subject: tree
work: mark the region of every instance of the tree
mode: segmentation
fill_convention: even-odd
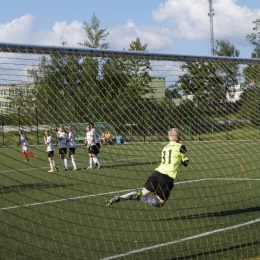
[[[215,45],[214,44],[215,48],[213,50],[214,55],[219,56],[235,57],[239,57],[240,53],[240,51],[235,48],[234,44],[231,44],[228,40],[224,40],[220,39],[222,40],[216,40]]]
[[[109,110],[112,114],[110,118],[114,118],[114,121],[123,123],[125,119],[128,123],[133,118],[140,116],[141,107],[144,108],[144,104],[142,100],[142,95],[146,93],[152,93],[153,90],[150,84],[151,80],[149,73],[152,69],[149,60],[144,59],[140,54],[140,56],[130,57],[121,57],[107,58],[102,67],[101,92],[103,96],[103,103],[105,99],[109,102],[111,107]],[[130,46],[129,51],[146,51],[147,44],[142,44],[139,38],[137,38],[128,45]],[[121,118],[121,115],[129,115],[129,118]]]
[[[174,85],[177,91],[182,90],[186,94],[193,94],[195,102],[201,106],[204,110],[207,106],[216,111],[218,106],[220,109],[226,101],[226,94],[231,87],[237,84],[238,78],[240,75],[238,66],[225,60],[223,61],[210,61],[198,60],[189,62],[191,61],[182,64],[181,68],[184,73],[185,74],[181,75],[175,85]],[[227,41],[223,40],[217,40],[214,51],[215,54],[221,56],[230,56],[234,57],[239,55],[239,51],[235,47],[234,45]]]
[[[244,90],[244,92],[241,96],[241,98],[239,101],[240,106],[239,108],[238,115],[242,118],[251,120],[254,125],[259,126],[259,118],[260,98],[259,100],[260,95],[260,91],[259,87],[260,83],[259,73],[260,69],[260,65],[256,62],[249,62],[243,71],[244,81],[244,85],[250,87]],[[251,55],[252,58],[260,58],[260,19],[256,19],[258,20],[253,21],[254,26],[251,34],[246,35],[246,39],[255,46],[253,53]]]
[[[260,58],[260,19],[258,19],[252,22],[255,26],[254,25],[253,30],[254,32],[250,34],[247,35],[246,38],[249,42],[255,46],[254,50],[252,54],[252,58]]]
[[[152,81],[149,73],[152,69],[148,60],[137,57],[130,59],[127,57],[112,58],[107,59],[103,66],[102,77],[102,93],[108,93],[104,96],[112,98],[116,96],[122,98],[132,97],[139,98],[144,94],[153,92],[152,88],[148,83]],[[129,51],[146,51],[147,44],[142,45],[140,40],[137,36],[137,40],[131,42]]]
[[[128,45],[130,46],[129,51],[142,51],[147,52],[147,50],[148,44],[146,44],[142,45],[142,44],[139,37],[137,37],[135,41],[133,41]]]
[[[41,119],[44,122],[54,121],[54,123],[71,121],[71,115],[74,114],[74,120],[78,121],[86,116],[86,112],[85,109],[92,92],[96,93],[97,89],[93,89],[97,86],[98,65],[97,61],[88,57],[84,58],[79,56],[61,55],[56,54],[54,55],[44,56],[42,57],[38,66],[28,70],[28,76],[33,79],[36,91],[36,102]]]
[[[222,65],[217,68],[218,73],[222,76],[224,83],[225,81],[226,89],[228,90],[232,89],[233,86],[238,84],[238,79],[241,75],[238,64],[237,64],[233,62],[225,61],[220,64]],[[215,55],[220,56],[235,57],[239,57],[240,53],[240,51],[235,48],[234,44],[232,44],[227,40],[216,40],[214,52]]]
[[[249,63],[247,67],[243,70],[243,75],[245,80],[244,85],[246,85],[246,86],[253,83],[259,86],[260,84],[259,72],[260,68],[259,64],[252,62],[253,63]],[[251,56],[253,57],[251,58],[260,58],[260,19],[258,19],[255,21],[252,22],[256,25],[253,28],[253,33],[247,35],[246,38],[249,42],[255,46],[254,50]]]
[[[84,42],[82,43],[77,43],[85,47],[93,48],[108,49],[109,47],[109,43],[102,43],[100,42],[105,40],[105,39],[109,34],[109,32],[107,32],[107,28],[103,29],[100,29],[100,22],[98,18],[96,16],[94,12],[93,14],[91,24],[84,22],[84,26],[83,27],[86,32],[88,39],[89,40],[84,40]]]

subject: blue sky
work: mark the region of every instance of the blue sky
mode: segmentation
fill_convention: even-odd
[[[101,22],[101,28],[107,28],[110,33],[106,40],[110,45],[110,49],[117,50],[128,49],[129,43],[139,37],[142,43],[147,43],[149,52],[169,53],[174,54],[210,55],[210,29],[208,13],[209,7],[208,0],[127,0],[46,0],[42,1],[36,0],[9,0],[0,8],[0,42],[61,46],[61,35],[67,42],[67,46],[82,47],[77,44],[87,38],[82,26],[85,20],[89,24],[94,12]],[[254,46],[247,42],[245,37],[252,32],[253,21],[260,18],[260,0],[213,0],[214,15],[214,39],[225,39],[234,44],[241,53],[241,57],[249,58]]]

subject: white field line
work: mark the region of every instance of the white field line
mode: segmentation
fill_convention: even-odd
[[[257,219],[240,224],[220,229],[218,229],[202,233],[197,235],[184,238],[183,238],[179,240],[172,241],[165,243],[159,244],[152,246],[143,248],[136,250],[130,251],[123,254],[116,255],[108,257],[99,260],[107,260],[124,257],[131,254],[134,254],[154,249],[159,248],[170,245],[181,243],[187,241],[192,240],[203,237],[218,233],[225,231],[234,229],[254,224],[258,222],[260,222],[260,218],[258,219]],[[129,190],[124,190],[113,192],[103,193],[77,197],[69,198],[65,199],[55,200],[43,202],[22,205],[5,208],[1,208],[0,211],[14,209],[24,207],[36,206],[41,205],[55,203],[64,201],[81,199],[86,198],[100,196],[113,194],[121,192],[126,192],[133,191],[133,189]],[[203,179],[193,180],[188,181],[175,183],[175,185],[181,184],[185,184],[193,182],[197,182],[211,180],[233,180],[248,181],[247,179],[243,178],[207,178]],[[252,179],[250,180],[260,181],[260,179]]]
[[[105,195],[118,194],[118,193],[134,191],[136,189],[129,189],[125,190],[115,191],[111,192],[103,193],[89,195],[77,197],[67,198],[61,199],[35,203],[19,205],[10,207],[2,208],[0,208],[0,211],[15,209],[25,207],[37,206],[42,205],[55,203],[72,200],[76,200],[86,198],[101,196]],[[236,178],[206,178],[204,179],[191,180],[189,181],[179,182],[175,183],[175,185],[191,183],[199,182],[204,181],[216,181],[223,180],[242,181],[249,181],[247,180],[256,181],[260,181],[260,179],[256,179]]]
[[[224,231],[231,230],[246,226],[254,224],[258,222],[260,222],[260,218],[240,224],[224,228],[214,230],[202,233],[192,236],[180,239],[180,240],[171,241],[166,243],[159,244],[152,246],[143,248],[136,250],[131,251],[121,254],[108,257],[99,260],[108,260],[117,258],[124,257],[128,255],[142,252],[167,246],[183,242],[199,238],[222,232]]]
[[[29,204],[20,205],[4,208],[0,208],[1,211],[5,210],[9,210],[24,207],[36,206],[40,205],[49,204],[60,202],[72,200],[76,200],[86,198],[101,196],[111,194],[122,192],[129,192],[134,190],[132,189],[128,190],[126,190],[114,192],[104,193],[88,195],[84,196],[68,198],[63,199],[55,200],[48,201],[35,203]]]

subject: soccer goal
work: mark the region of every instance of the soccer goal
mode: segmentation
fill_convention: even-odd
[[[1,232],[0,259],[191,259],[247,259],[260,256],[260,201],[260,60],[225,57],[178,55],[142,52],[119,51],[78,48],[0,43],[0,192]],[[163,207],[154,208],[137,200],[128,200],[105,207],[105,200],[141,189],[149,177],[162,161],[162,149],[169,143],[168,130],[177,128],[182,132],[181,143],[185,145],[189,159],[189,167],[180,167],[169,198]],[[101,143],[98,155],[99,163],[89,157],[88,138],[86,126],[93,123]],[[64,130],[66,153],[61,148],[61,134]],[[70,150],[70,143],[76,140],[76,148]],[[156,198],[156,193],[149,196]]]

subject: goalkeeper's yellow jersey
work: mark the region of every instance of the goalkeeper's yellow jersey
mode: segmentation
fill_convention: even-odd
[[[162,149],[162,159],[161,163],[155,170],[163,174],[168,174],[171,178],[175,179],[175,178],[180,167],[183,162],[188,161],[188,157],[186,153],[186,149],[185,146],[180,143],[172,141]]]

